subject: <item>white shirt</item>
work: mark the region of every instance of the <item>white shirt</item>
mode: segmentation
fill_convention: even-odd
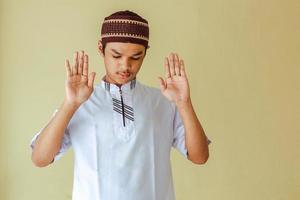
[[[74,153],[74,176],[72,200],[175,200],[175,197],[170,159],[170,152],[172,146],[178,150],[187,159],[187,150],[185,146],[185,138],[184,127],[175,104],[166,99],[162,94],[160,89],[144,85],[135,79],[121,86],[121,89],[116,85],[105,82],[103,77],[101,83],[94,85],[94,90],[90,98],[79,107],[72,117],[65,131],[60,151],[57,154],[53,160],[56,161],[72,146]],[[42,129],[32,138],[30,145],[34,149],[34,144]],[[58,110],[56,108],[53,117]],[[209,145],[211,141],[207,138]]]

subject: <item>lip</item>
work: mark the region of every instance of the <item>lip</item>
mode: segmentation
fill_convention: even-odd
[[[123,78],[128,78],[130,75],[130,73],[119,73],[119,75]]]

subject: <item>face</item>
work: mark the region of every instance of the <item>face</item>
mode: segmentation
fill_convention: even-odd
[[[99,51],[104,60],[105,67],[106,71],[106,81],[113,83],[119,86],[128,82],[135,78],[140,69],[144,59],[145,55],[145,47],[142,45],[131,43],[114,42],[110,42],[106,43],[105,51],[103,54],[103,47],[101,42],[99,42]]]

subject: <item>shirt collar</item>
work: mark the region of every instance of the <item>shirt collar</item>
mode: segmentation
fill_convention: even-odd
[[[107,91],[119,91],[121,89],[122,91],[126,90],[124,91],[129,91],[134,89],[136,85],[137,79],[136,81],[136,77],[130,81],[122,85],[121,84],[121,88],[115,84],[107,82],[105,79],[105,76],[103,76],[101,82],[101,86]]]

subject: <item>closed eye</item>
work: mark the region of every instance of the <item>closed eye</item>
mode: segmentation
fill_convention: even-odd
[[[137,58],[131,58],[134,60],[139,60],[141,58],[139,57]],[[115,59],[122,57],[120,56],[113,56],[113,58],[117,58]]]
[[[139,60],[141,58],[139,57],[137,58],[131,58],[134,60]]]

